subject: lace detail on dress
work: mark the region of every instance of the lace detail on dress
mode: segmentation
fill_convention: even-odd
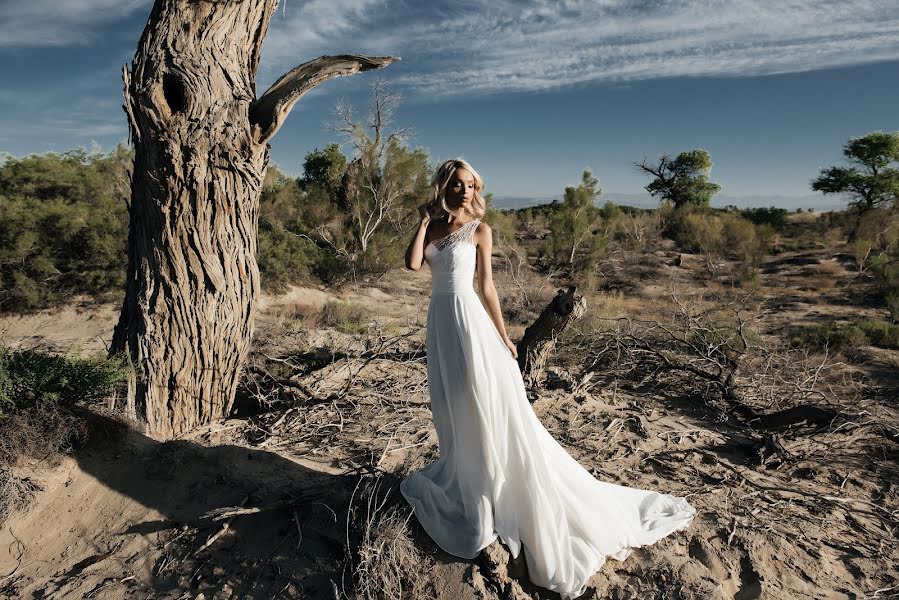
[[[479,220],[475,219],[463,225],[458,229],[443,237],[431,242],[439,252],[441,251],[456,241],[461,240],[471,241],[474,232],[480,222]]]

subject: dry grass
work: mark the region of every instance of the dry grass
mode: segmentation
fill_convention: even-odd
[[[825,260],[814,267],[814,271],[819,275],[824,276],[834,276],[845,275],[846,271],[846,268],[835,260]]]
[[[360,333],[366,330],[370,319],[366,310],[361,306],[353,302],[329,301],[319,311],[317,317],[317,324],[324,327],[329,327],[344,333]]]
[[[426,589],[426,579],[420,576],[431,567],[430,559],[423,555],[416,545],[409,526],[413,514],[410,508],[400,500],[396,483],[385,481],[383,476],[362,478],[354,491],[348,518],[347,548],[355,548],[355,562],[353,573],[357,595],[367,600],[432,598],[433,590]],[[349,538],[356,537],[355,543]]]
[[[298,321],[309,324],[313,324],[320,311],[319,307],[314,304],[306,302],[288,302],[274,306],[270,312],[276,322],[281,323],[289,321]]]
[[[12,474],[10,470],[0,467],[0,524],[4,523],[7,518],[13,513],[25,509],[30,503],[33,497],[41,488],[27,478],[20,478]]]
[[[57,453],[69,451],[73,447],[85,441],[88,436],[88,425],[82,418],[54,404],[46,403],[10,415],[0,426],[0,468],[12,466],[21,458],[30,457],[44,460],[53,458]]]
[[[25,509],[39,488],[27,478],[23,479],[13,475],[10,469],[25,458],[38,459],[52,464],[60,452],[66,452],[87,439],[89,431],[87,421],[69,411],[52,404],[43,404],[15,413],[5,419],[0,427],[0,524],[12,513]]]
[[[530,325],[539,315],[542,310],[555,296],[557,288],[553,283],[552,279],[537,273],[529,267],[521,266],[514,262],[512,258],[504,256],[495,276],[497,289],[502,291],[501,305],[508,325],[512,327]]]

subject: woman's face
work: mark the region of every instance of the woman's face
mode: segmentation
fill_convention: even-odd
[[[446,204],[453,212],[463,207],[466,211],[471,212],[472,201],[475,194],[475,181],[471,172],[463,168],[457,168],[451,177],[447,185],[445,193]]]

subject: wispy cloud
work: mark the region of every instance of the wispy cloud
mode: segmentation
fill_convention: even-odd
[[[13,1],[0,2],[0,47],[32,47],[88,45],[96,39],[97,32],[102,25],[131,15],[135,10],[148,7],[152,0],[41,0]]]
[[[333,1],[316,0],[297,7],[290,4],[273,22],[264,51],[264,67],[271,73],[292,67],[301,60],[322,54],[349,52],[397,54],[407,59],[394,82],[423,94],[451,95],[540,90],[587,82],[639,80],[673,76],[737,76],[795,72],[899,58],[899,5],[893,0],[691,0],[680,2],[665,0],[564,0],[484,0],[431,4],[385,0]]]

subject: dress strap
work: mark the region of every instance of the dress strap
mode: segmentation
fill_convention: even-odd
[[[457,241],[463,240],[471,242],[475,230],[480,222],[477,218],[465,224],[460,227],[460,228],[445,236],[431,243],[439,250],[442,250]]]
[[[477,227],[480,222],[478,219],[475,219],[470,222],[465,224],[461,229],[465,230],[461,237],[470,243],[472,241],[474,233]]]

